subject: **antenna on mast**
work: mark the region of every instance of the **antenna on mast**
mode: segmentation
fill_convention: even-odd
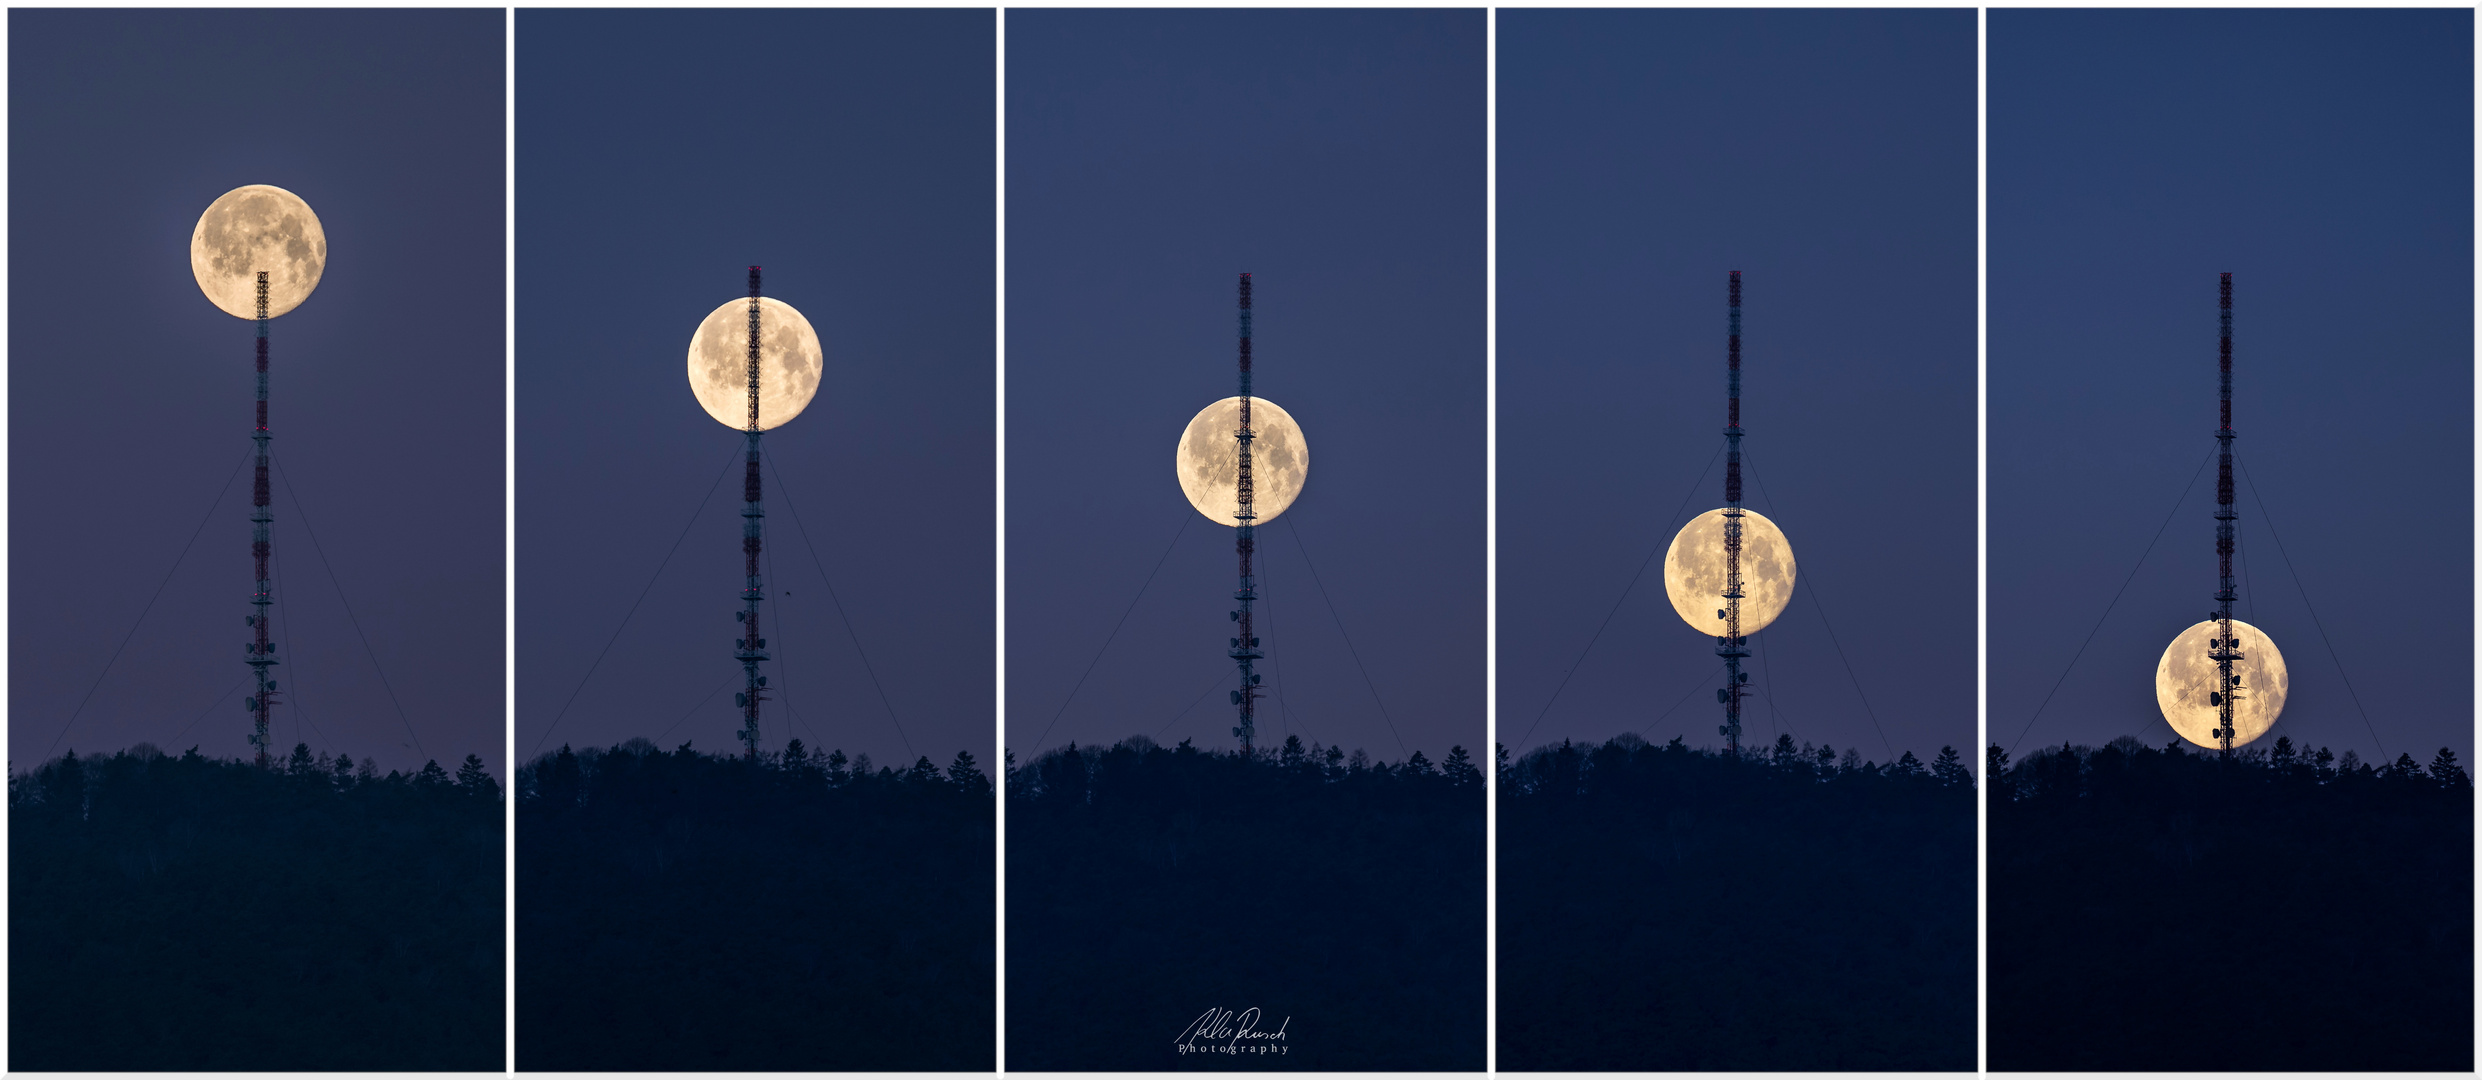
[[[1724,708],[1724,724],[1719,727],[1731,754],[1738,755],[1745,676],[1740,669],[1741,660],[1750,655],[1741,628],[1741,601],[1743,597],[1741,558],[1745,510],[1742,503],[1740,400],[1741,364],[1741,272],[1730,271],[1728,290],[1728,421],[1724,432],[1728,443],[1725,479],[1726,507],[1723,511],[1727,575],[1724,593],[1726,633],[1718,637],[1715,652],[1726,661],[1727,684],[1717,695]]]
[[[2236,598],[2232,568],[2237,514],[2232,464],[2232,343],[2231,339],[2232,275],[2227,272],[2220,275],[2219,351],[2220,423],[2216,436],[2219,446],[2216,543],[2219,571],[2218,607],[2214,618],[2219,627],[2209,655],[2217,664],[2219,689],[2209,697],[2218,710],[2218,726],[2214,731],[2223,757],[2230,757],[2235,744],[2234,699],[2239,686],[2233,671],[2235,662],[2242,659],[2232,627],[2232,605]]]
[[[1241,273],[1238,286],[1238,379],[1239,401],[1238,452],[1236,549],[1238,566],[1237,608],[1233,614],[1238,627],[1228,654],[1237,662],[1240,687],[1232,692],[1232,702],[1237,706],[1239,723],[1233,730],[1246,757],[1253,752],[1255,702],[1260,695],[1253,662],[1262,656],[1254,629],[1252,604],[1256,597],[1252,563],[1254,551],[1254,490],[1252,472],[1252,407],[1251,274]]]
[[[748,421],[744,489],[745,496],[743,549],[745,560],[744,610],[736,616],[743,625],[742,636],[735,640],[735,657],[745,668],[745,690],[735,697],[744,714],[744,727],[736,734],[745,744],[745,760],[755,761],[758,755],[760,702],[765,699],[766,678],[758,673],[758,664],[768,658],[765,639],[760,636],[759,603],[765,597],[760,571],[763,517],[761,475],[760,379],[761,357],[761,266],[750,266],[748,275],[747,352]]]
[[[269,669],[276,665],[267,609],[272,602],[269,568],[272,520],[270,482],[268,400],[269,344],[269,273],[256,271],[256,420],[252,438],[256,446],[252,520],[252,550],[255,568],[255,587],[251,602],[256,611],[245,620],[255,633],[247,648],[247,664],[253,668],[257,693],[245,699],[245,706],[253,715],[249,742],[254,750],[254,763],[260,768],[270,767],[269,718],[279,693]]]

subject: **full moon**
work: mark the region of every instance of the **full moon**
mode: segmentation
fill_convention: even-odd
[[[2220,624],[2208,620],[2191,626],[2176,637],[2161,657],[2156,676],[2157,702],[2166,720],[2179,736],[2197,746],[2220,749],[2220,742],[2211,734],[2220,722],[2220,709],[2208,697],[2219,688],[2219,669],[2209,653]],[[2267,732],[2280,716],[2289,689],[2288,670],[2281,653],[2263,631],[2236,618],[2232,623],[2242,658],[2232,665],[2240,688],[2234,706],[2235,748],[2255,740]]]
[[[288,190],[268,185],[248,185],[231,190],[216,199],[202,215],[195,228],[190,252],[195,279],[205,296],[221,310],[240,319],[256,319],[256,274],[268,271],[270,318],[290,312],[309,296],[322,278],[327,249],[322,225],[303,199]]]
[[[1199,513],[1224,526],[1238,526],[1239,402],[1237,395],[1211,404],[1192,417],[1176,446],[1176,471],[1183,492]],[[1281,514],[1294,501],[1306,481],[1307,450],[1303,432],[1288,412],[1269,400],[1252,396],[1252,466],[1254,523],[1263,525]]]
[[[793,307],[770,297],[760,299],[760,429],[773,429],[798,415],[809,405],[821,382],[824,351],[810,323]],[[748,297],[729,300],[705,317],[693,337],[687,356],[688,380],[700,404],[717,422],[740,431],[748,428],[747,327]]]
[[[1726,622],[1716,613],[1726,605],[1723,596],[1727,575],[1723,508],[1694,517],[1676,536],[1667,553],[1664,566],[1666,591],[1676,612],[1689,626],[1710,637],[1722,637]],[[1742,634],[1754,633],[1772,623],[1788,605],[1795,581],[1796,565],[1787,540],[1775,523],[1753,510],[1744,510],[1741,562],[1744,595],[1741,606]]]

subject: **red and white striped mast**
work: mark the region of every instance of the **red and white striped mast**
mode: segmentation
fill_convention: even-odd
[[[768,659],[765,639],[759,635],[759,602],[765,598],[760,569],[763,519],[761,469],[760,382],[761,356],[761,267],[751,266],[748,273],[747,346],[746,362],[748,402],[744,491],[745,496],[743,547],[745,565],[744,610],[736,616],[743,625],[742,636],[735,641],[735,656],[745,669],[745,691],[736,696],[744,717],[744,727],[736,734],[745,744],[745,760],[756,761],[759,744],[759,714],[767,679],[757,671],[759,663]]]
[[[1718,732],[1726,738],[1728,752],[1738,757],[1744,682],[1740,661],[1750,655],[1741,628],[1741,602],[1744,596],[1741,569],[1744,516],[1740,443],[1743,433],[1740,423],[1741,345],[1741,272],[1730,271],[1728,290],[1728,379],[1727,452],[1725,480],[1726,507],[1723,512],[1727,574],[1724,594],[1726,633],[1718,637],[1715,652],[1726,661],[1727,683],[1717,696],[1724,707],[1724,722]]]
[[[1254,552],[1254,485],[1252,473],[1252,391],[1251,274],[1241,273],[1238,285],[1238,363],[1239,425],[1235,434],[1238,446],[1236,554],[1238,563],[1237,609],[1232,613],[1238,627],[1229,652],[1238,666],[1239,688],[1231,694],[1240,720],[1232,732],[1240,739],[1245,757],[1253,752],[1255,702],[1260,695],[1253,662],[1261,657],[1258,638],[1254,636],[1253,605],[1256,595],[1252,563]]]
[[[2218,709],[2218,725],[2213,733],[2218,740],[2221,755],[2228,758],[2235,745],[2234,699],[2241,685],[2234,672],[2235,662],[2243,659],[2232,626],[2232,606],[2236,597],[2232,567],[2237,517],[2232,457],[2232,352],[2231,327],[2232,286],[2230,272],[2220,277],[2219,351],[2220,423],[2216,436],[2219,446],[2218,469],[2216,546],[2219,568],[2218,608],[2213,617],[2219,629],[2209,652],[2218,669],[2218,688],[2209,698]]]
[[[269,384],[269,273],[263,270],[256,273],[256,417],[252,438],[256,446],[252,517],[252,552],[255,570],[255,587],[251,601],[254,611],[246,620],[254,634],[246,649],[246,663],[253,669],[257,691],[244,702],[253,719],[250,739],[256,766],[270,766],[269,719],[279,691],[270,669],[276,665],[267,609],[273,600],[269,568],[271,552],[271,511],[268,390]]]

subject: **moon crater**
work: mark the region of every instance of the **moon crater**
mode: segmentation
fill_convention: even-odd
[[[322,225],[303,199],[288,190],[268,185],[245,185],[219,196],[200,217],[194,231],[190,251],[194,275],[203,293],[219,309],[238,318],[256,319],[256,275],[263,270],[269,274],[269,317],[285,315],[303,302],[320,283],[328,250]]]
[[[2220,675],[2216,661],[2209,655],[2220,624],[2207,620],[2191,626],[2177,636],[2162,655],[2156,676],[2157,701],[2164,717],[2179,736],[2197,746],[2220,749],[2220,741],[2211,734],[2220,723],[2220,708],[2208,695],[2219,691]],[[2289,690],[2288,668],[2280,651],[2263,631],[2236,618],[2232,622],[2241,657],[2232,667],[2241,687],[2234,704],[2235,748],[2263,736],[2279,718]]]
[[[773,429],[800,414],[816,394],[823,375],[823,348],[810,323],[795,308],[771,297],[760,300],[760,429]],[[687,378],[700,405],[720,424],[742,431],[749,426],[747,361],[749,299],[745,296],[723,303],[704,318],[694,335],[687,354]]]
[[[1237,526],[1238,491],[1240,400],[1236,395],[1211,404],[1194,415],[1176,445],[1176,471],[1183,492],[1199,513],[1222,525]],[[1308,458],[1304,433],[1290,414],[1270,400],[1251,397],[1253,506],[1256,525],[1268,523],[1288,508],[1305,484]]]
[[[1664,559],[1665,588],[1676,613],[1694,629],[1712,638],[1724,635],[1725,622],[1716,613],[1725,606],[1724,594],[1727,576],[1724,508],[1714,509],[1692,519],[1676,535]],[[1776,620],[1789,603],[1798,570],[1787,539],[1774,522],[1753,510],[1743,510],[1741,630],[1744,635],[1761,630]]]

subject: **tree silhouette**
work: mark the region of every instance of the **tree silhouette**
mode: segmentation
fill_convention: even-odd
[[[1451,749],[1444,771],[1424,757],[1394,764],[1295,738],[1252,755],[1200,750],[1187,740],[1167,749],[1140,735],[1111,746],[1072,745],[1046,752],[1009,775],[1008,1068],[1028,1070],[1161,1070],[1195,1065],[1303,1069],[1479,1069],[1483,1063],[1484,822],[1479,774],[1462,748]],[[1283,1056],[1182,1055],[1174,1048],[1185,1026],[1210,1007],[1265,1010],[1264,1031],[1289,1021]]]
[[[1971,1069],[1975,1050],[1975,820],[1972,788],[1900,763],[1883,769],[1781,736],[1766,752],[1733,755],[1625,735],[1601,744],[1542,746],[1501,769],[1498,836],[1498,1066],[1515,1071],[1690,1070]]]
[[[2429,767],[2429,775],[2434,782],[2451,789],[2466,788],[2470,787],[2470,779],[2458,763],[2456,755],[2451,748],[2441,747]]]
[[[1989,810],[1988,1062],[1993,1070],[2469,1071],[2473,1066],[2471,783],[2446,750],[2424,771],[2405,753],[2381,771],[2323,747],[2309,754],[2286,738],[2229,756],[2192,752],[2177,741],[2159,749],[2126,738],[2100,748],[2065,745],[2033,752],[1995,779]]]
[[[465,757],[456,775],[456,784],[459,789],[470,794],[481,795],[485,794],[497,796],[498,790],[496,783],[492,781],[481,760],[477,755],[470,754]]]
[[[1943,746],[1931,768],[1932,775],[1945,787],[1962,787],[1971,785],[1973,779],[1969,770],[1962,765],[1959,753],[1951,746]]]
[[[492,1071],[504,1067],[504,821],[498,798],[477,799],[472,790],[427,784],[297,748],[276,769],[202,757],[195,747],[175,758],[142,743],[108,757],[66,756],[10,780],[11,1069],[49,1071]]]
[[[539,798],[547,805],[568,806],[578,802],[582,794],[582,767],[569,746],[564,744],[545,770],[538,764],[534,769]],[[686,752],[689,744],[683,743],[682,751]]]
[[[748,760],[633,740],[616,747],[544,754],[518,772],[519,891],[519,1068],[532,1070],[988,1070],[993,1062],[993,795],[990,781],[962,751],[943,772],[925,755],[899,772],[832,749],[821,765],[806,747]]]
[[[989,793],[989,779],[983,775],[969,752],[960,750],[947,769],[947,779],[953,784],[965,789]]]

